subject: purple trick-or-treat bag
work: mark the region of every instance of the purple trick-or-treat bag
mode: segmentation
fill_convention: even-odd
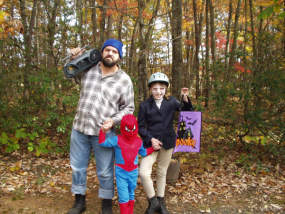
[[[200,152],[200,140],[202,121],[202,116],[201,112],[185,111],[181,111],[183,112],[180,112],[177,130],[177,134],[176,145],[174,149],[173,153],[178,152]]]

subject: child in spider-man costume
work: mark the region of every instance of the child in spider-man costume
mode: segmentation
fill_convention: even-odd
[[[134,203],[135,193],[135,189],[137,184],[138,172],[138,154],[145,156],[152,153],[154,151],[152,147],[145,149],[142,141],[138,136],[138,124],[136,118],[132,114],[128,114],[122,118],[120,128],[121,134],[117,136],[112,137],[105,139],[107,137],[101,127],[99,135],[99,145],[106,147],[114,147],[115,153],[115,167],[116,181],[119,201],[120,209],[120,214],[133,214]]]

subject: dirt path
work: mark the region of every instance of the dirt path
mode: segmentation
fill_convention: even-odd
[[[233,158],[241,156],[239,152],[230,151],[232,155],[226,156],[222,159],[217,156],[216,153],[187,154],[185,162],[181,163],[179,178],[175,183],[168,183],[166,190],[166,200],[168,208],[171,214],[196,214],[201,213],[224,214],[235,214],[239,213],[246,214],[281,214],[285,213],[285,171],[282,165],[272,163],[264,161],[262,167],[253,164],[249,170],[239,166],[241,163]],[[68,157],[50,157],[42,158],[27,156],[20,154],[9,156],[4,156],[0,154],[0,214],[65,214],[73,204],[73,198],[70,193],[71,179],[71,171]],[[88,167],[87,209],[86,214],[95,214],[99,213],[100,205],[100,200],[97,196],[98,184],[98,180],[96,174],[96,165],[92,160]],[[139,181],[136,193],[135,214],[143,214],[147,206],[147,201],[141,185]],[[119,209],[116,196],[114,199],[114,214],[119,214]]]

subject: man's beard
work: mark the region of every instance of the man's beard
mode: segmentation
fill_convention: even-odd
[[[105,60],[109,57],[106,57],[102,59],[102,61],[103,65],[110,68],[118,64],[118,63],[120,59],[116,60],[117,61],[113,61]]]

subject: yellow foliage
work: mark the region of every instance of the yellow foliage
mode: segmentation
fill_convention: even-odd
[[[250,52],[251,54],[252,50],[252,47],[250,46],[246,46],[246,51]]]
[[[18,161],[11,167],[8,169],[12,172],[17,171],[21,169],[22,167],[22,160],[21,160],[19,161]]]
[[[272,6],[274,4],[274,0],[257,0],[256,3],[257,6],[261,6],[265,7]]]
[[[273,9],[275,13],[279,13],[281,11],[281,7],[273,7]]]
[[[2,23],[6,22],[7,19],[5,18],[9,16],[9,14],[3,11],[0,11],[0,24],[4,24]]]
[[[205,3],[203,1],[199,0],[197,2],[196,0],[197,6],[197,10],[201,12],[203,11],[204,5]]]
[[[182,28],[189,31],[191,30],[193,22],[183,20]]]
[[[238,36],[237,40],[242,41],[244,41],[244,37],[242,36]]]
[[[0,39],[6,39],[10,36],[13,36],[18,33],[21,33],[23,29],[23,25],[22,25],[21,21],[17,20],[6,20],[5,16],[6,17],[9,16],[8,14],[4,12],[0,12]],[[3,17],[5,18],[2,18]]]

